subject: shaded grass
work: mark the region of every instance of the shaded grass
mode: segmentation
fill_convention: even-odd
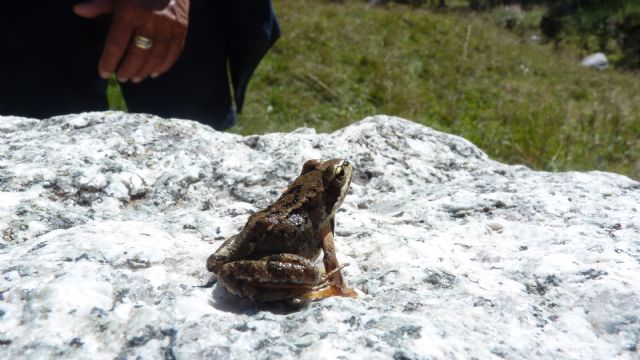
[[[465,11],[437,12],[397,5],[369,8],[361,1],[348,1],[341,4],[316,0],[275,0],[274,4],[283,30],[283,36],[258,69],[251,85],[245,110],[235,131],[244,134],[291,130],[301,126],[313,127],[322,132],[334,130],[370,115],[381,113],[400,116],[448,132],[463,136],[479,146],[494,158],[511,163],[523,163],[537,169],[552,170],[604,170],[618,172],[640,179],[640,75],[612,70],[601,72],[579,67],[580,53],[572,49],[555,50],[551,45],[542,45],[526,37],[511,33],[486,17]]]

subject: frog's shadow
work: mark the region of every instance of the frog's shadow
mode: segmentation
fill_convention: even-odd
[[[300,305],[296,305],[286,302],[257,303],[243,298],[238,297],[230,293],[222,287],[217,284],[213,286],[212,295],[208,304],[218,310],[236,314],[252,315],[262,311],[266,311],[280,315],[286,315],[297,312],[305,308],[308,304],[304,303]]]

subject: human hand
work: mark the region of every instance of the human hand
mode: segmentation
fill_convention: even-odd
[[[92,0],[74,6],[74,11],[77,15],[88,18],[93,18],[106,13],[114,13],[102,56],[99,63],[98,70],[101,77],[106,79],[112,73],[116,72],[117,79],[121,82],[131,81],[135,83],[140,82],[150,76],[154,78],[170,69],[178,58],[184,45],[188,27],[190,0]],[[147,49],[136,44],[136,39],[140,37],[152,40],[152,46]]]

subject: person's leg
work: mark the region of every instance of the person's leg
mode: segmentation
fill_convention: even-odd
[[[190,11],[190,24],[185,47],[176,64],[166,73],[155,79],[147,79],[138,84],[129,83],[121,84],[129,111],[155,114],[167,118],[172,117],[195,120],[219,129],[225,129],[235,124],[235,113],[232,106],[227,69],[224,18],[220,1],[204,0],[192,0]]]
[[[9,6],[0,11],[0,44],[2,44],[2,54],[0,58],[0,115],[13,115],[40,118],[45,118],[56,115],[95,110],[106,110],[108,106],[106,96],[106,82],[98,76],[97,67],[104,42],[104,26],[99,21],[83,19],[73,14],[70,1],[62,1],[51,4],[36,1],[32,6],[18,5],[13,9]]]

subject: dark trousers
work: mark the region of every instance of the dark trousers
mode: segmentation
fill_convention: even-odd
[[[108,108],[106,96],[106,81],[99,77],[97,68],[108,29],[110,19],[106,16],[96,19],[86,19],[76,16],[72,11],[73,0],[43,0],[34,2],[39,5],[8,5],[0,10],[0,115],[12,115],[39,118],[45,118],[56,115],[89,111],[102,111]],[[197,120],[218,129],[225,129],[235,124],[235,114],[232,104],[227,67],[227,53],[225,15],[220,0],[191,0],[189,32],[184,50],[174,67],[168,72],[155,79],[148,79],[139,84],[123,83],[122,88],[129,111],[155,114],[166,118],[173,117]],[[12,2],[33,4],[32,2]]]

